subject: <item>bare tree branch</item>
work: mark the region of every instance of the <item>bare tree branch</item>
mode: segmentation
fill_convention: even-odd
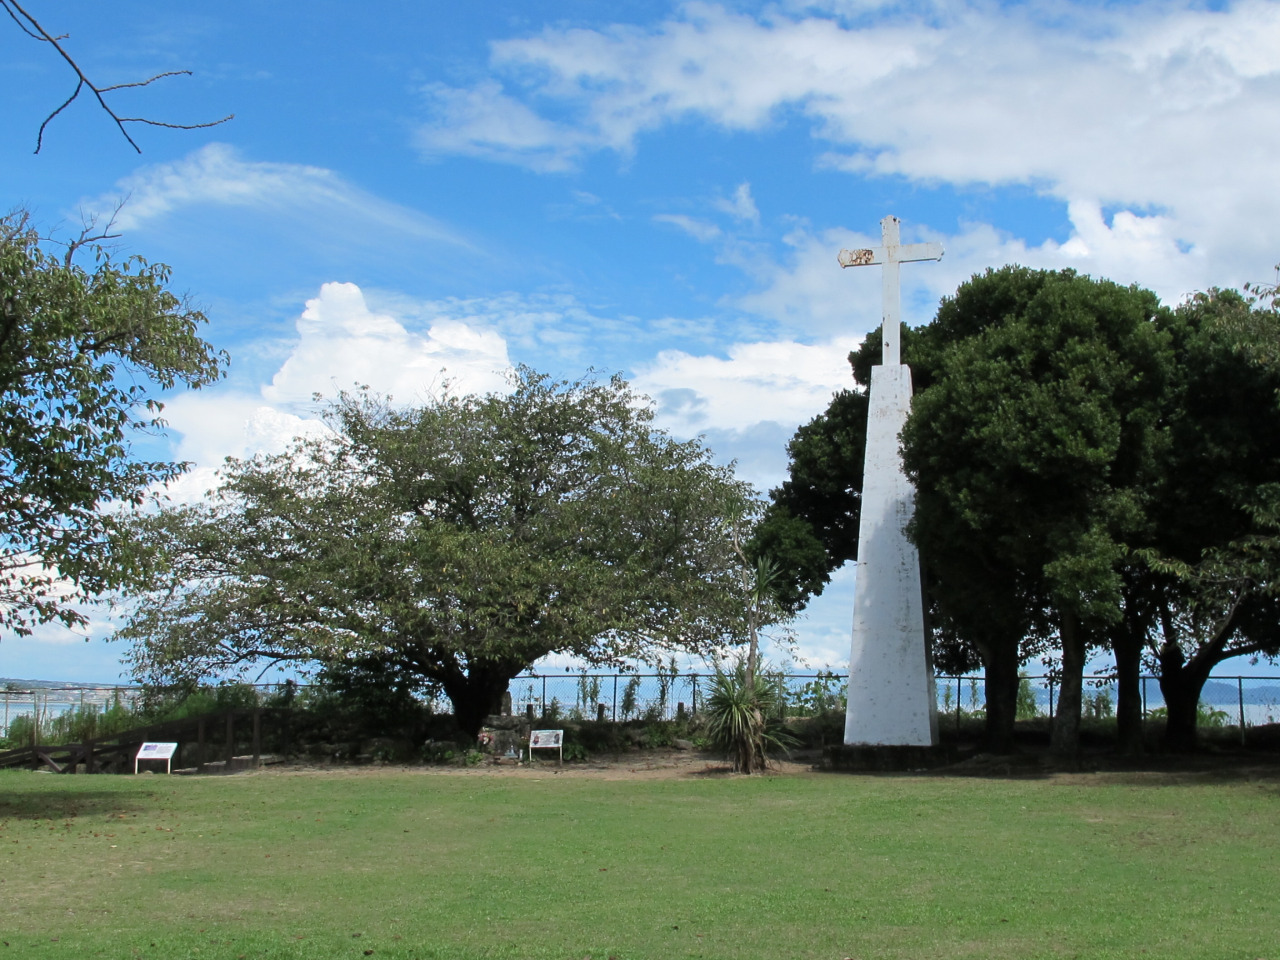
[[[103,94],[123,89],[146,86],[157,80],[178,75],[192,75],[190,70],[166,71],[141,81],[99,87],[88,78],[75,60],[59,42],[68,38],[66,34],[52,35],[27,11],[15,0],[0,0],[0,6],[25,34],[34,39],[51,44],[76,75],[78,82],[72,94],[45,118],[39,127],[35,152],[39,153],[42,147],[44,133],[50,122],[78,98],[85,88],[89,89],[101,107],[116,125],[125,139],[138,153],[142,152],[124,125],[128,123],[138,123],[165,128],[186,130],[207,128],[224,123],[234,118],[234,113],[213,121],[190,124],[171,123],[139,117],[121,117],[107,102]]]

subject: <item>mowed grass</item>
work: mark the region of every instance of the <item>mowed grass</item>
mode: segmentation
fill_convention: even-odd
[[[823,775],[630,781],[571,779],[548,770],[543,778],[366,770],[328,775],[278,773],[204,778],[0,774],[0,942],[0,956],[258,958],[791,958],[1280,957],[1280,782],[1142,774],[1034,779]]]

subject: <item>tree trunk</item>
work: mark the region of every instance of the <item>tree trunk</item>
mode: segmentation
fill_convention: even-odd
[[[1144,736],[1142,710],[1141,667],[1142,643],[1132,635],[1126,624],[1120,624],[1113,633],[1112,644],[1116,664],[1117,680],[1117,748],[1119,753],[1128,756],[1140,755],[1144,750]]]
[[[507,691],[511,679],[519,672],[518,668],[513,671],[510,666],[472,660],[466,671],[451,671],[449,676],[441,680],[441,684],[452,705],[455,722],[468,737],[475,738],[480,733],[485,717],[500,713],[503,694]]]
[[[1014,726],[1019,681],[1018,670],[1018,650],[1016,642],[1012,647],[1002,644],[994,644],[984,648],[986,709],[984,740],[986,750],[996,754],[1006,754],[1015,751]]]
[[[1160,651],[1160,686],[1165,702],[1167,717],[1163,741],[1164,748],[1171,752],[1191,752],[1197,748],[1197,725],[1200,696],[1211,667],[1199,667],[1194,663],[1188,664],[1181,650],[1174,644],[1165,644]]]
[[[1060,691],[1051,733],[1051,752],[1062,758],[1075,758],[1078,752],[1082,701],[1082,681],[1086,650],[1084,633],[1075,614],[1065,613],[1061,616],[1060,629],[1063,657],[1063,669]]]

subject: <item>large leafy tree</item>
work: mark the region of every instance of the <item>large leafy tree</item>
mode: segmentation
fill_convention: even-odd
[[[653,426],[651,408],[621,380],[558,382],[522,368],[506,394],[448,397],[424,406],[401,410],[367,394],[345,395],[327,413],[331,435],[301,442],[285,454],[229,464],[221,487],[207,504],[171,508],[138,523],[136,537],[156,548],[156,576],[121,636],[133,641],[135,670],[152,681],[183,681],[276,659],[335,668],[370,667],[437,686],[450,698],[460,727],[474,734],[515,675],[548,653],[561,652],[599,663],[651,657],[672,648],[703,652],[743,636],[744,601],[731,527],[754,509],[751,491],[698,442],[677,442]]]
[[[1167,438],[1161,419],[1169,379],[1170,341],[1156,320],[1167,312],[1152,292],[1066,272],[1008,267],[976,276],[942,303],[935,323],[921,333],[934,351],[933,382],[917,393],[903,437],[904,462],[917,487],[917,510],[911,529],[949,611],[971,635],[999,630],[999,641],[983,652],[988,671],[988,710],[1008,729],[1014,715],[1019,638],[1038,631],[1054,632],[1062,652],[1062,678],[1054,732],[1055,749],[1071,754],[1077,746],[1083,668],[1089,647],[1106,643],[1108,628],[1121,617],[1124,567],[1130,543],[1149,527],[1147,493],[1162,464],[1160,455]],[[989,598],[998,617],[973,603],[972,589]]]
[[[182,465],[133,457],[132,438],[161,427],[159,392],[180,385],[198,387],[219,378],[222,359],[198,334],[207,319],[168,289],[169,268],[134,258],[117,263],[103,250],[81,239],[55,254],[21,214],[0,219],[0,507],[0,631],[28,633],[36,623],[59,620],[69,625],[84,621],[78,602],[123,584],[131,574],[129,558],[112,543],[113,506],[139,502],[151,485],[177,475]],[[79,264],[86,257],[94,261],[90,268]]]
[[[1152,523],[1146,537],[1136,543],[1138,553],[1127,580],[1125,618],[1113,644],[1121,680],[1133,687],[1135,700],[1142,655],[1157,673],[1168,710],[1166,745],[1176,750],[1194,746],[1198,699],[1212,668],[1233,656],[1273,655],[1280,651],[1280,606],[1275,598],[1280,557],[1280,487],[1280,365],[1273,345],[1280,341],[1280,318],[1274,310],[1231,291],[1212,290],[1189,299],[1164,320],[1174,348],[1171,383],[1164,420],[1169,437],[1150,497]]]
[[[1169,311],[1151,293],[1061,272],[1008,267],[976,277],[943,303],[934,322],[903,337],[903,353],[918,389],[903,445],[917,483],[916,537],[925,567],[935,661],[962,670],[981,660],[987,677],[987,740],[995,750],[1011,746],[1019,665],[1054,645],[1064,650],[1065,699],[1057,711],[1059,749],[1072,750],[1078,718],[1079,674],[1089,647],[1110,648],[1116,657],[1121,748],[1140,749],[1142,663],[1157,671],[1170,713],[1165,742],[1175,749],[1193,745],[1198,695],[1212,667],[1235,655],[1273,655],[1279,648],[1275,561],[1279,556],[1273,483],[1280,465],[1280,370],[1276,363],[1279,324],[1273,307],[1214,290]],[[820,591],[830,571],[855,555],[867,384],[879,341],[871,337],[851,358],[856,384],[792,439],[790,477],[778,490],[756,537],[784,559],[797,603]]]
[[[933,323],[904,335],[902,355],[912,369],[917,393],[904,439],[908,468],[917,484],[917,521],[913,530],[923,557],[935,662],[960,670],[982,663],[987,673],[987,740],[998,750],[1011,742],[1020,663],[1065,635],[1069,677],[1064,724],[1071,722],[1085,650],[1116,617],[1121,537],[1141,522],[1133,487],[1150,465],[1156,402],[1161,392],[1167,344],[1151,321],[1160,308],[1153,294],[1075,275],[1010,267],[976,277],[943,302]],[[778,490],[757,539],[770,540],[791,571],[800,603],[820,589],[828,572],[856,555],[867,385],[879,349],[875,334],[851,358],[856,388],[837,397],[824,415],[802,429],[791,442],[791,477]],[[812,559],[812,541],[821,545],[826,563]]]

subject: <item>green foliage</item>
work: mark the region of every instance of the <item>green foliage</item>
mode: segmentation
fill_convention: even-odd
[[[578,678],[577,695],[574,711],[575,719],[595,719],[597,707],[600,701],[602,689],[602,678],[598,675],[584,675]]]
[[[711,690],[705,706],[705,729],[708,740],[713,747],[727,752],[735,772],[750,773],[766,770],[768,753],[788,748],[795,741],[783,728],[787,695],[786,687],[775,677],[761,670],[750,680],[746,660],[741,660],[727,671],[718,667],[711,681]]]
[[[540,721],[541,725],[545,727],[550,727],[560,723],[564,716],[563,709],[557,697],[552,697],[550,703],[545,706]]]
[[[620,707],[620,719],[625,720],[630,719],[638,715],[638,695],[641,683],[640,676],[632,676],[624,686]]]
[[[1213,707],[1201,701],[1197,705],[1197,718],[1199,727],[1213,729],[1221,729],[1231,724],[1231,715],[1227,712]]]
[[[157,392],[182,384],[195,389],[219,378],[225,358],[197,335],[207,319],[168,290],[169,268],[134,257],[119,263],[81,236],[58,257],[50,253],[24,215],[0,217],[0,437],[0,629],[27,635],[35,624],[57,620],[70,625],[86,622],[76,603],[129,583],[140,575],[140,558],[114,540],[115,513],[108,507],[141,503],[152,485],[180,475],[184,465],[138,459],[132,451],[133,435],[163,428]],[[91,253],[95,264],[88,270],[76,261],[81,252]]]
[[[1230,725],[1232,718],[1228,712],[1213,707],[1199,700],[1196,706],[1196,727],[1200,729],[1222,729]],[[1169,712],[1167,705],[1150,709],[1147,713],[1147,717],[1152,720],[1168,722]]]
[[[1020,673],[1015,710],[1015,716],[1017,720],[1029,720],[1039,716],[1039,708],[1034,690],[1028,677]]]
[[[0,748],[7,749],[14,749],[26,746],[41,739],[38,735],[34,716],[30,714],[20,714],[11,718],[5,736],[0,739]]]
[[[174,508],[134,526],[135,538],[162,551],[166,559],[120,635],[133,643],[133,667],[142,676],[174,680],[242,670],[264,659],[351,665],[375,664],[440,685],[462,726],[475,733],[516,674],[552,651],[598,662],[665,656],[670,649],[704,652],[739,635],[743,613],[735,557],[724,528],[754,510],[751,492],[698,441],[677,442],[653,426],[653,410],[621,380],[560,382],[521,368],[507,392],[480,396],[446,396],[420,408],[398,409],[366,393],[342,396],[327,412],[332,435],[303,441],[283,455],[230,463],[211,504]]]
[[[856,556],[863,463],[866,439],[867,398],[864,381],[861,389],[841,391],[834,396],[826,411],[799,429],[788,445],[789,479],[770,493],[771,503],[747,547],[751,556],[773,556],[783,574],[775,586],[775,596],[784,609],[799,610],[829,582],[831,572]]]
[[[912,535],[938,573],[949,614],[963,625],[990,612],[973,608],[997,597],[1003,614],[1028,632],[1026,617],[1039,609],[1104,624],[1119,618],[1119,566],[1125,540],[1142,522],[1135,486],[1150,468],[1169,341],[1148,320],[1162,311],[1153,293],[1075,275],[1006,267],[974,278],[943,303],[935,323],[921,332],[926,354],[934,360],[930,384],[917,393],[903,438],[905,465],[919,491]],[[971,598],[968,589],[976,577],[989,579],[995,570],[1003,590]]]
[[[95,704],[82,704],[49,719],[46,731],[42,731],[42,740],[50,744],[77,743],[113,735],[139,725],[139,717],[117,694],[105,709]]]
[[[1113,702],[1109,690],[1102,689],[1090,694],[1086,694],[1083,701],[1082,710],[1083,716],[1087,719],[1098,721],[1113,718],[1115,714]]]
[[[843,678],[830,671],[822,671],[804,683],[788,689],[787,714],[794,717],[816,716],[830,712],[842,712],[846,711],[847,685]]]

